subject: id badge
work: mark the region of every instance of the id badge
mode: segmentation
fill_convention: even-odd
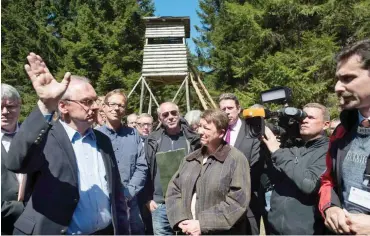
[[[348,200],[351,202],[366,208],[370,210],[370,193],[366,191],[353,187],[351,187],[349,196]]]

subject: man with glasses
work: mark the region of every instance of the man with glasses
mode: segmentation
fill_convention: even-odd
[[[161,127],[149,135],[146,142],[145,148],[147,160],[150,168],[150,172],[145,190],[146,201],[146,205],[152,215],[153,231],[155,235],[171,235],[174,233],[172,230],[167,217],[165,201],[165,197],[167,186],[163,186],[160,173],[166,173],[166,176],[171,176],[169,172],[173,172],[172,175],[178,170],[178,165],[174,170],[164,167],[165,165],[158,165],[157,158],[169,158],[167,162],[168,164],[172,162],[171,159],[177,157],[182,154],[181,158],[199,148],[200,146],[200,141],[199,136],[188,128],[186,121],[180,118],[179,109],[177,105],[171,102],[166,102],[161,104],[157,110],[159,119],[161,123]]]
[[[146,113],[143,113],[139,115],[137,119],[137,129],[141,137],[143,142],[145,142],[145,141],[148,136],[152,131],[153,125],[153,118],[150,114]]]
[[[121,181],[124,187],[122,190],[124,196],[128,203],[131,234],[140,235],[144,234],[144,225],[141,217],[137,199],[137,195],[143,188],[145,184],[147,170],[148,168],[141,139],[136,129],[122,125],[122,119],[125,114],[127,99],[126,95],[119,89],[115,89],[107,94],[105,97],[103,107],[106,117],[106,124],[97,129],[109,137],[112,143],[118,166],[121,177]]]
[[[74,234],[129,234],[127,206],[122,196],[122,186],[112,145],[108,137],[100,132],[91,128],[95,120],[98,107],[96,103],[97,95],[86,77],[72,76],[68,71],[60,84],[55,80],[40,56],[31,52],[27,58],[29,64],[24,67],[39,98],[37,105],[26,119],[13,139],[5,165],[8,169],[17,173],[26,173],[33,176],[32,193],[23,212],[14,225],[14,234],[35,234],[39,235]],[[61,120],[53,122],[51,117],[58,108]]]
[[[24,209],[24,195],[26,179],[26,175],[20,174],[16,174],[6,169],[4,164],[4,160],[7,159],[7,155],[11,143],[14,136],[19,129],[18,118],[19,120],[21,105],[21,99],[19,93],[14,87],[7,84],[1,84],[1,216],[1,222],[2,220],[1,229],[2,234],[12,234],[13,230],[13,225]]]

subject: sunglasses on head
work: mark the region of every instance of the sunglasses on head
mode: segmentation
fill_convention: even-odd
[[[169,115],[170,114],[173,116],[177,116],[178,115],[178,111],[177,110],[173,110],[171,111],[163,112],[162,115],[163,118],[167,118]]]

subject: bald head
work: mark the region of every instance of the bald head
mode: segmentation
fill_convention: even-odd
[[[127,126],[128,126],[132,128],[136,128],[137,120],[137,114],[133,113],[127,116]]]
[[[178,133],[181,131],[179,122],[180,120],[179,108],[178,107],[175,103],[171,102],[166,102],[161,104],[157,110],[159,119],[167,132],[168,133],[173,135]]]
[[[89,89],[93,89],[91,82],[88,78],[81,76],[76,75],[72,75],[71,78],[69,85],[66,91],[63,95],[61,99],[62,100],[72,99],[76,99],[75,97],[82,93],[84,92],[82,91]]]

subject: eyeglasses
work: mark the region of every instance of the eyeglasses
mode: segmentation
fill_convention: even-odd
[[[84,105],[86,107],[90,108],[95,104],[97,104],[97,100],[90,99],[78,101],[79,100],[65,99],[67,101],[74,102],[80,105]]]
[[[17,109],[18,107],[19,109],[19,105],[1,105],[1,109],[7,108],[6,109],[9,111],[13,111]]]
[[[161,114],[163,118],[167,118],[169,115],[170,114],[173,116],[177,116],[178,115],[178,111],[177,110],[174,110],[170,111],[164,112]]]
[[[114,109],[118,108],[122,110],[125,110],[126,107],[125,104],[110,103],[106,103],[106,104],[109,108]]]
[[[149,128],[153,126],[153,124],[151,123],[137,123],[138,126],[142,128],[144,128],[146,126]]]

